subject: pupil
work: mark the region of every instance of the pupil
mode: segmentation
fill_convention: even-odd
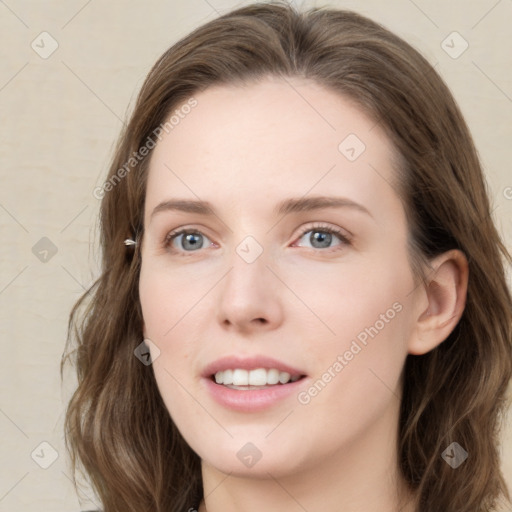
[[[322,232],[316,231],[318,232],[314,232],[311,236],[311,242],[313,247],[320,247],[322,248],[329,247],[332,237],[333,236],[329,233]],[[316,245],[315,246],[316,242],[320,242],[320,246]]]
[[[200,244],[198,240],[198,235],[194,234],[186,234],[185,239],[184,248],[187,248],[187,245],[190,244],[188,248],[195,248],[199,246]]]

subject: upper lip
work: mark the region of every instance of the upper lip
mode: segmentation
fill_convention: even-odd
[[[257,355],[257,356],[246,357],[238,356],[227,356],[219,359],[207,365],[202,372],[202,377],[206,377],[208,378],[220,371],[223,371],[229,369],[242,369],[251,370],[260,368],[271,369],[276,369],[282,372],[286,372],[292,376],[302,376],[306,374],[300,370],[293,367],[278,360],[270,357]]]

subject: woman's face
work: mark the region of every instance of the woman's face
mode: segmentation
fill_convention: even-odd
[[[155,147],[150,161],[145,209],[140,291],[145,337],[151,340],[154,376],[169,413],[191,448],[208,464],[226,473],[279,476],[299,471],[335,456],[342,457],[379,438],[385,433],[393,440],[400,403],[401,375],[418,309],[415,305],[416,292],[407,255],[407,226],[403,208],[393,184],[392,146],[379,126],[348,100],[310,81],[269,79],[247,87],[217,86],[196,95],[197,105],[187,111]]]

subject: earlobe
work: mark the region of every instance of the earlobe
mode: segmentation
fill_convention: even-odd
[[[457,325],[465,309],[468,280],[468,263],[464,254],[459,250],[451,250],[433,259],[431,263],[432,269],[427,276],[423,291],[427,299],[427,307],[420,311],[416,322],[415,331],[409,342],[409,354],[423,355],[436,347],[446,339]]]

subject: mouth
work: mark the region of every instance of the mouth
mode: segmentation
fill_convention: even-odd
[[[203,370],[201,375],[205,390],[214,401],[224,408],[234,411],[245,413],[254,413],[278,407],[283,401],[291,399],[305,384],[301,381],[309,379],[304,371],[280,360],[263,355],[246,355],[233,354],[221,358],[207,365]]]
[[[233,368],[219,371],[209,376],[210,380],[216,384],[223,387],[235,390],[246,391],[254,391],[285,386],[299,381],[307,376],[297,373],[291,373],[274,368],[259,368],[251,369]]]

